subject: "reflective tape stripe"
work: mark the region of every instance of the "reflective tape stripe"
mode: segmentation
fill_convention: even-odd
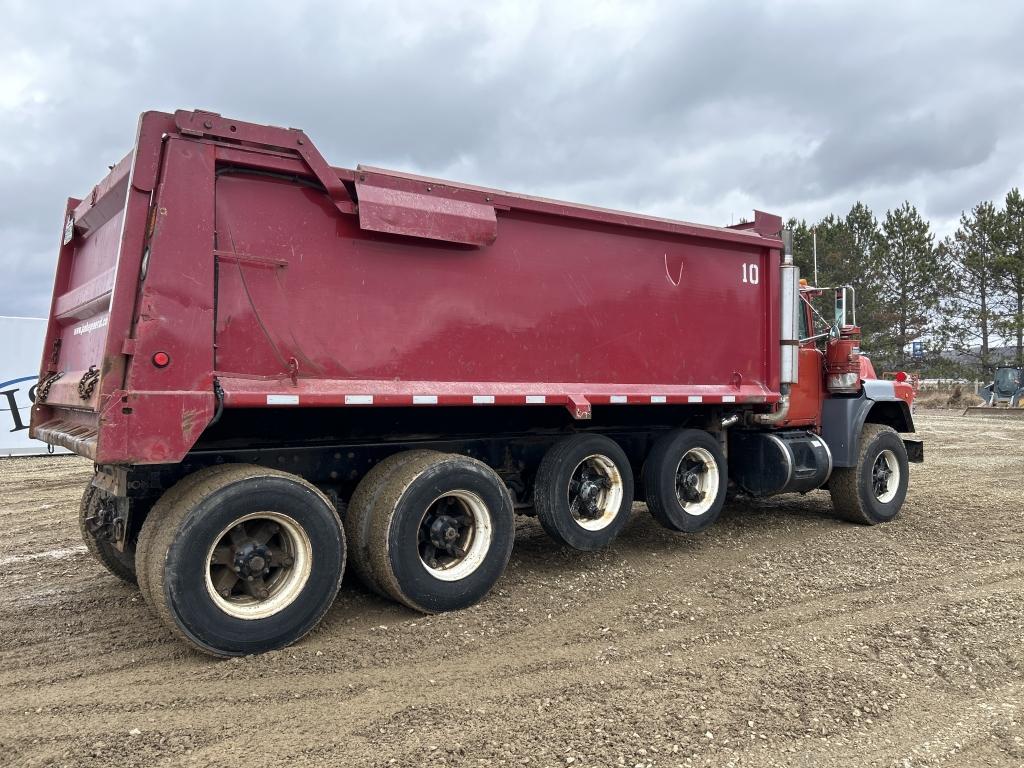
[[[472,399],[474,404],[493,404],[495,401],[495,397],[492,395],[474,395]]]
[[[546,404],[546,395],[526,395],[525,400],[526,404]]]
[[[294,395],[268,394],[266,397],[266,405],[299,405],[299,395]]]
[[[413,404],[437,404],[439,398],[435,395],[413,395]]]
[[[725,395],[721,398],[723,403],[731,403],[736,402],[736,397],[733,395]]]
[[[345,405],[372,405],[374,401],[373,395],[345,395],[344,399]]]
[[[610,395],[610,403],[627,403],[628,399],[626,395]]]
[[[688,396],[688,403],[699,403],[703,402],[703,397],[698,395],[699,396]]]
[[[662,395],[653,395],[649,398],[651,403],[666,403],[666,396]]]

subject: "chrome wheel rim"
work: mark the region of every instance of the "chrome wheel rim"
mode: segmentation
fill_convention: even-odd
[[[718,465],[712,453],[705,448],[695,447],[685,452],[677,465],[675,475],[675,491],[677,500],[684,512],[689,515],[698,516],[707,512],[714,504],[718,491],[720,477]]]
[[[893,451],[886,449],[880,452],[873,465],[871,479],[873,493],[880,503],[888,503],[894,498],[898,490],[900,481],[900,470],[899,463]]]
[[[493,535],[493,529],[488,508],[480,496],[470,491],[458,490],[443,494],[432,501],[422,516],[418,528],[417,549],[421,564],[433,577],[443,581],[456,581],[467,577],[480,567],[489,551]]]
[[[619,513],[624,493],[622,476],[616,464],[609,457],[599,454],[593,454],[583,459],[574,469],[570,477],[568,488],[568,505],[573,521],[582,528],[592,531],[602,530],[611,524]]]
[[[209,596],[221,611],[236,618],[248,620],[263,619],[279,613],[295,601],[309,580],[312,563],[312,545],[308,533],[292,518],[279,512],[261,511],[241,517],[222,530],[209,550],[207,557],[206,586]]]

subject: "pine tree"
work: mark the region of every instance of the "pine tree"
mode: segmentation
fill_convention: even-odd
[[[876,351],[884,362],[899,368],[905,368],[906,348],[910,342],[926,335],[934,325],[934,313],[939,304],[945,272],[936,255],[933,236],[929,224],[908,201],[898,208],[887,212],[881,230],[881,237],[876,260],[878,294],[876,315],[873,319],[877,328]]]
[[[881,244],[881,235],[877,219],[867,205],[858,201],[852,207],[845,219],[845,224],[849,233],[850,243],[849,261],[852,272],[848,281],[856,290],[856,298],[858,310],[858,322],[862,328],[862,346],[870,352],[878,347],[877,340],[884,328],[880,326],[877,320],[878,310],[878,263]]]
[[[951,273],[953,290],[946,302],[946,329],[952,348],[977,360],[984,376],[991,370],[990,350],[998,315],[999,288],[997,281],[997,270],[999,241],[1003,230],[1001,214],[991,202],[981,202],[968,213],[963,213],[957,231],[943,240],[939,250],[940,257],[948,263]]]
[[[1015,341],[1015,365],[1024,366],[1024,198],[1018,188],[1014,188],[1006,195],[1005,208],[1002,214],[1002,226],[998,236],[999,251],[996,266],[996,278],[1007,294],[1009,312],[1000,320],[999,329],[1007,338]]]

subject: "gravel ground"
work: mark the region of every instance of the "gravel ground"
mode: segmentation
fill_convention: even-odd
[[[588,555],[560,549],[530,519],[522,519],[510,568],[488,600],[465,612],[426,618],[374,597],[349,581],[319,629],[292,649],[221,662],[190,652],[168,635],[132,588],[122,585],[87,556],[78,538],[75,506],[90,473],[90,464],[74,457],[0,460],[0,737],[0,765],[444,766],[1003,766],[1024,766],[1024,493],[1024,423],[932,412],[919,416],[927,463],[915,466],[903,515],[891,524],[867,529],[831,520],[826,493],[730,505],[713,529],[690,537],[659,529],[640,505],[621,539],[608,551]]]

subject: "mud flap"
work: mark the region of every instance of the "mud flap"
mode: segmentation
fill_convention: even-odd
[[[902,437],[907,453],[908,461],[915,463],[923,463],[924,459],[924,447],[923,440],[918,438]]]

